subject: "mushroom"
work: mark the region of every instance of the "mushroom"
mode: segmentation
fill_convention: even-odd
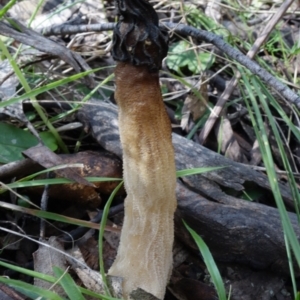
[[[171,137],[171,125],[163,101],[160,88],[158,71],[161,66],[162,59],[166,56],[168,48],[168,39],[166,34],[159,29],[157,14],[147,0],[117,0],[116,4],[120,16],[119,21],[114,31],[112,55],[117,62],[115,70],[116,89],[115,96],[119,109],[119,126],[121,143],[123,150],[123,174],[125,187],[127,194],[125,201],[125,214],[117,256],[107,274],[124,277],[123,288],[124,298],[129,299],[130,293],[137,288],[141,288],[159,299],[163,299],[172,268],[172,251],[174,236],[174,214],[176,207],[175,187],[176,183],[176,173],[173,147]]]

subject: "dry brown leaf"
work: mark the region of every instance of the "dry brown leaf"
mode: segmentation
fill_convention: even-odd
[[[64,255],[55,249],[64,251],[62,244],[58,241],[56,237],[50,237],[48,241],[49,242],[43,241],[44,245],[40,244],[39,249],[35,252],[33,254],[34,267],[34,271],[44,274],[53,275],[53,270],[51,269],[55,266],[61,269],[66,269],[66,263]],[[62,287],[58,284],[52,287],[53,284],[45,281],[38,278],[34,278],[34,285],[44,289],[48,289],[52,286],[51,290],[61,296],[65,296],[65,293]]]
[[[188,125],[190,117],[191,115],[193,122],[195,122],[201,118],[204,114],[206,110],[207,104],[207,85],[205,84],[200,84],[200,87],[198,88],[197,89],[199,93],[202,97],[200,100],[199,97],[192,89],[191,91],[186,98],[184,104],[182,108],[182,113],[181,126],[184,131],[188,126]]]
[[[248,161],[244,154],[239,144],[236,139],[229,120],[225,117],[224,116],[221,120],[217,122],[217,125],[215,129],[216,136],[218,137],[218,141],[221,145],[220,149],[223,154],[224,152],[225,157],[232,159],[234,161],[244,163],[248,163]]]
[[[101,294],[106,294],[103,281],[99,271],[94,271],[87,266],[83,267],[85,264],[83,257],[79,248],[76,246],[71,249],[68,253],[70,257],[66,257],[73,269],[81,280],[85,287],[92,291]],[[119,277],[107,276],[108,283],[113,297],[122,298],[122,279]],[[70,259],[72,257],[75,259]]]

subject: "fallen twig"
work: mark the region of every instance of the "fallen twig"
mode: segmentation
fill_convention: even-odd
[[[300,108],[300,96],[267,71],[238,50],[234,48],[224,41],[222,37],[210,32],[185,25],[167,22],[161,23],[161,24],[161,25],[183,36],[191,36],[201,41],[209,42],[221,50],[232,59],[236,61],[248,69],[252,73],[257,76],[281,95],[289,102]],[[48,35],[55,34],[55,35],[62,34],[67,34],[91,31],[100,32],[98,31],[112,30],[116,24],[112,23],[104,23],[106,24],[76,25],[61,26],[54,28],[45,28],[41,30]]]

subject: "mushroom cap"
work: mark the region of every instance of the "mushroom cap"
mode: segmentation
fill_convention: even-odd
[[[116,2],[118,11],[120,18],[114,30],[113,40],[112,55],[116,61],[129,62],[136,66],[144,65],[148,66],[150,70],[156,71],[161,68],[161,64],[164,57],[166,57],[168,49],[168,36],[167,32],[159,28],[158,19],[156,12],[149,2],[145,0],[117,0]]]

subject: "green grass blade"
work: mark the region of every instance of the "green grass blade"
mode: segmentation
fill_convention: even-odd
[[[38,172],[32,174],[22,178],[15,182],[25,182],[30,180],[40,175],[45,174],[49,172],[50,172],[67,168],[83,168],[84,164],[82,163],[72,163],[70,164],[66,163],[68,164],[63,164],[48,168]]]
[[[245,85],[247,89],[250,100],[252,107],[246,97],[245,98],[247,107],[260,148],[261,153],[264,164],[265,164],[269,181],[280,217],[282,224],[283,230],[287,237],[289,244],[290,244],[297,262],[298,266],[300,266],[300,247],[299,242],[294,231],[282,198],[279,187],[278,183],[278,179],[274,169],[274,163],[268,139],[268,136],[266,132],[263,119],[260,110],[260,108],[252,91],[252,87],[248,79],[249,75],[244,72],[241,68],[239,68]]]
[[[0,102],[0,108],[3,107],[13,104],[38,95],[45,92],[58,87],[82,78],[90,74],[98,71],[104,68],[98,68],[76,74],[63,79],[58,80],[30,91],[30,92],[25,93],[22,95],[3,102]]]
[[[277,143],[281,156],[283,162],[284,168],[287,172],[289,186],[291,187],[292,196],[295,202],[295,206],[299,222],[300,220],[300,195],[296,181],[293,175],[292,169],[289,162],[278,130],[276,125],[273,121],[273,116],[269,108],[269,103],[274,107],[281,116],[286,125],[289,129],[294,134],[296,139],[300,142],[300,133],[299,129],[295,126],[278,103],[266,88],[262,82],[258,79],[254,77],[255,83],[262,89],[262,93],[260,93],[260,97],[260,101],[267,115],[269,121]],[[266,98],[269,100],[268,103],[266,101],[261,95],[266,95]]]
[[[58,300],[62,300],[66,299],[59,296],[55,293],[48,290],[43,289],[29,284],[22,281],[5,278],[4,277],[0,277],[0,282],[8,285],[14,288],[19,291],[23,294],[32,299],[36,299],[40,297],[44,297],[42,299],[47,300],[45,299]]]
[[[74,183],[73,181],[68,179],[62,178],[42,179],[38,179],[33,181],[29,181],[34,177],[50,171],[66,167],[69,165],[60,165],[62,166],[57,166],[31,175],[18,181],[6,185],[11,189],[16,188],[20,188],[40,186],[49,185],[59,184]],[[176,177],[181,177],[195,175],[204,173],[221,169],[227,166],[220,166],[218,167],[210,167],[196,168],[180,170],[176,172]],[[85,177],[86,180],[90,182],[96,182],[117,181],[121,181],[121,178],[97,177]],[[0,189],[0,193],[5,190],[5,186]],[[22,181],[24,180],[30,180],[28,181]]]
[[[105,271],[104,267],[103,248],[103,244],[104,232],[107,221],[109,211],[111,204],[117,193],[122,186],[123,185],[123,181],[119,183],[119,184],[114,190],[111,194],[104,208],[100,226],[99,235],[99,261],[100,271],[102,278],[104,284],[107,291],[107,295],[111,296],[110,295],[110,294],[107,283]]]
[[[0,194],[5,191],[8,190],[4,187],[6,186],[11,189],[16,188],[35,187],[38,186],[51,185],[60,184],[75,183],[72,180],[63,178],[55,178],[51,179],[40,179],[22,182],[23,181],[18,181],[8,184],[5,185],[0,188]],[[87,181],[92,182],[100,182],[115,181],[119,181],[123,180],[119,178],[99,177],[84,177]],[[1,186],[1,182],[0,181],[0,186]]]
[[[23,274],[33,277],[38,278],[45,281],[53,283],[56,282],[57,279],[55,277],[41,273],[28,269],[14,265],[4,262],[0,260],[0,266],[4,268],[10,269]]]
[[[183,222],[185,226],[193,238],[197,245],[200,251],[204,261],[212,280],[217,292],[219,299],[220,300],[226,300],[226,293],[223,281],[218,268],[216,265],[214,260],[209,249],[202,238],[192,229],[186,224],[184,220],[183,221]]]
[[[69,224],[86,227],[88,228],[99,229],[99,224],[94,223],[87,221],[82,220],[69,217],[50,212],[33,209],[12,204],[0,201],[0,207],[2,208],[9,209],[15,211],[17,211],[41,218],[42,218],[55,221],[62,222]]]
[[[0,266],[7,268],[26,275],[44,280],[48,282],[53,283],[57,282],[57,278],[53,276],[48,275],[44,274],[31,270],[20,267],[7,263],[0,261]],[[98,294],[87,289],[82,287],[79,287],[80,291],[84,294],[98,299],[113,300],[118,300],[118,299]]]
[[[66,272],[59,268],[54,266],[53,269],[53,271],[55,275],[59,280],[58,282],[62,287],[70,299],[83,300],[85,300],[79,288],[74,281],[70,275]]]
[[[220,166],[218,167],[210,167],[196,168],[180,170],[176,172],[176,176],[179,177],[181,177],[195,175],[204,173],[221,169],[227,167],[225,166]]]
[[[294,176],[293,176],[291,167],[284,149],[282,141],[277,127],[274,121],[273,115],[270,110],[267,102],[266,101],[265,96],[269,95],[268,93],[264,94],[264,92],[257,94],[263,109],[266,114],[273,133],[279,149],[281,158],[283,162],[284,167],[287,172],[288,180],[296,206],[296,210],[298,214],[299,219],[299,209],[297,204],[299,204],[299,194],[296,182]],[[290,242],[286,235],[286,231],[284,231],[285,242],[289,264],[292,283],[295,297],[296,295],[296,290],[297,290],[293,264],[291,259],[290,248]],[[251,77],[251,82],[256,91],[262,90],[263,85],[261,81],[255,77]],[[277,204],[277,201],[282,202],[282,198],[280,201],[279,197],[276,202]],[[298,240],[293,243],[299,245]],[[281,213],[286,214],[286,209]],[[283,227],[288,229],[288,224]],[[272,101],[271,97],[266,99]],[[278,183],[273,183],[277,186],[278,186]],[[274,162],[270,162],[272,166]],[[263,90],[267,93],[266,89]],[[292,236],[295,230],[291,234]],[[300,251],[300,249],[297,250]]]
[[[46,0],[39,0],[39,1],[36,6],[36,7],[31,16],[28,22],[28,27],[30,28],[33,21],[37,15],[41,7],[42,7]]]
[[[0,19],[4,18],[3,17],[7,12],[17,1],[18,0],[10,0],[0,11]]]
[[[289,266],[292,284],[294,295],[296,299],[297,291],[297,286],[295,274],[294,269],[293,260],[291,252],[289,243],[288,243],[286,235],[284,235],[285,242],[287,254]]]

